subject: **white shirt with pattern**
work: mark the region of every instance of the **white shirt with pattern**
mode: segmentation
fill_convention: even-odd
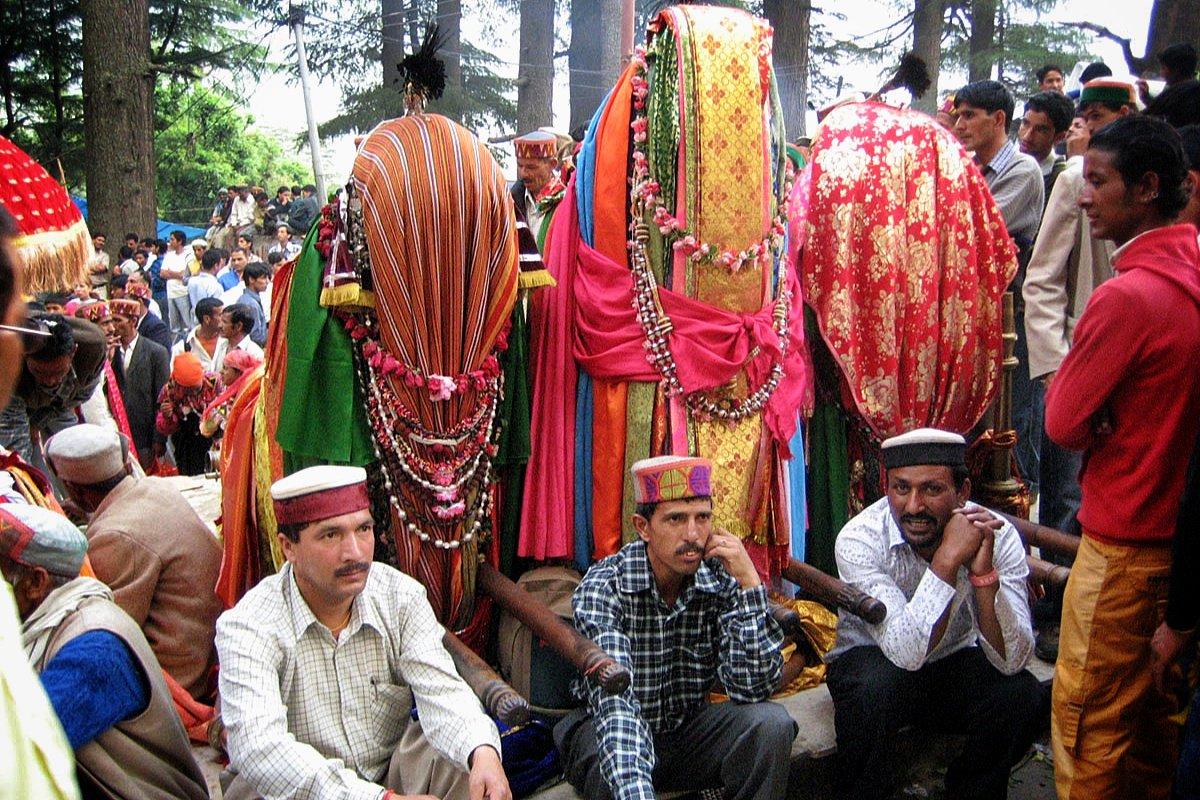
[[[219,686],[231,765],[262,796],[314,800],[378,800],[389,761],[408,723],[414,697],[424,732],[435,749],[465,770],[470,752],[484,744],[501,751],[498,731],[471,690],[458,675],[442,642],[443,633],[419,583],[386,565],[374,563],[363,592],[355,599],[349,624],[336,641],[329,630],[318,622],[299,592],[289,563],[278,574],[265,578],[217,621],[216,643],[220,660]]]
[[[942,581],[905,540],[884,496],[849,521],[836,538],[835,555],[841,580],[883,602],[888,610],[884,621],[875,626],[846,611],[839,612],[837,641],[825,660],[831,661],[852,648],[865,645],[876,646],[897,666],[912,671],[969,646],[981,646],[989,661],[1003,674],[1013,675],[1025,667],[1031,655],[1034,643],[1026,582],[1028,566],[1019,533],[1008,522],[996,533],[993,560],[1001,582],[994,602],[1006,653],[1002,657],[981,634],[978,625],[978,608],[966,566],[960,568],[954,587]],[[932,631],[950,604],[950,619],[941,640],[930,652],[928,647]]]

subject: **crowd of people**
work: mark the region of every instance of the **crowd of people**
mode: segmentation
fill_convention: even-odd
[[[209,472],[231,406],[265,359],[275,269],[294,258],[319,212],[312,187],[266,194],[243,186],[223,191],[203,239],[173,231],[165,242],[129,234],[115,261],[97,231],[89,284],[25,301],[11,220],[0,211],[0,572],[0,745],[13,753],[11,783],[28,797],[204,798],[210,792],[188,742],[211,742],[228,752],[224,798],[511,798],[499,731],[455,668],[422,584],[375,559],[375,525],[365,469],[313,466],[275,481],[260,499],[276,520],[284,565],[227,608],[216,592],[223,548],[180,492],[155,475]],[[1196,49],[1184,44],[1161,53],[1162,92],[1089,66],[1076,99],[1064,95],[1064,70],[1047,64],[1018,118],[1014,95],[998,81],[974,81],[953,94],[937,114],[976,165],[1016,247],[1016,371],[1011,391],[1017,469],[1036,495],[1041,524],[1082,537],[1065,592],[1030,605],[1026,551],[1015,526],[972,501],[967,436],[926,427],[881,442],[885,495],[849,520],[835,541],[839,577],[887,608],[880,623],[839,613],[835,643],[824,655],[836,729],[839,797],[892,797],[894,739],[909,724],[967,736],[945,779],[951,797],[1004,798],[1011,772],[1050,720],[1056,789],[1062,799],[1186,796],[1200,785],[1200,693],[1183,735],[1171,718],[1185,700],[1182,664],[1200,618],[1192,576],[1200,551],[1200,380],[1187,365],[1200,349],[1200,112]],[[631,462],[635,539],[588,569],[573,598],[574,626],[632,674],[629,689],[613,694],[582,680],[578,705],[553,728],[564,775],[586,798],[650,798],[663,791],[722,787],[728,798],[786,797],[795,722],[772,698],[783,676],[783,629],[769,611],[767,586],[741,539],[713,525],[717,465],[705,458],[664,456]],[[510,190],[524,247],[544,248],[573,147],[541,131],[516,140],[519,180]],[[1056,664],[1052,691],[1027,670],[1033,654]],[[263,260],[254,237],[275,236]],[[717,682],[731,703],[707,702]]]

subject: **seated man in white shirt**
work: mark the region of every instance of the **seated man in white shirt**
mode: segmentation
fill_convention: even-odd
[[[1010,770],[1024,755],[1048,717],[1048,694],[1025,668],[1034,646],[1026,584],[1028,569],[1021,540],[1013,526],[969,501],[970,485],[965,464],[965,440],[956,434],[921,428],[882,442],[882,458],[887,471],[887,495],[853,518],[839,534],[834,550],[842,580],[884,602],[888,612],[883,622],[874,626],[851,614],[840,612],[836,644],[827,656],[829,689],[834,702],[841,798],[888,798],[892,793],[891,745],[899,728],[910,724],[967,736],[966,748],[946,773],[947,797],[1006,798]]]
[[[432,795],[443,800],[512,800],[501,762],[499,732],[456,670],[442,643],[444,628],[436,621],[422,585],[385,564],[373,563],[374,531],[364,470],[356,467],[312,467],[277,481],[271,489],[286,564],[279,573],[264,579],[218,620],[216,641],[221,667],[219,683],[223,720],[227,728],[230,769],[223,778],[225,800],[243,800],[260,796],[315,800],[391,800],[408,795]],[[410,715],[415,700],[419,721]]]

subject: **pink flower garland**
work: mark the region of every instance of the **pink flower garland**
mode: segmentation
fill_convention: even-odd
[[[782,250],[786,228],[786,202],[780,202],[769,232],[763,241],[754,244],[741,251],[722,249],[712,244],[700,241],[695,234],[687,229],[660,201],[661,184],[651,178],[645,146],[648,136],[648,120],[645,112],[649,86],[646,76],[647,65],[645,46],[637,46],[631,60],[636,71],[631,80],[635,113],[630,126],[633,140],[633,181],[631,196],[635,202],[640,200],[651,213],[653,223],[667,240],[671,242],[672,249],[695,263],[716,264],[735,274],[748,265],[768,265]],[[781,196],[789,198],[791,186],[789,178]]]

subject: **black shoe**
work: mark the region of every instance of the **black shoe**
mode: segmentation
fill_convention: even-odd
[[[1043,661],[1050,663],[1056,662],[1059,648],[1059,627],[1039,628],[1035,638],[1035,655]]]

